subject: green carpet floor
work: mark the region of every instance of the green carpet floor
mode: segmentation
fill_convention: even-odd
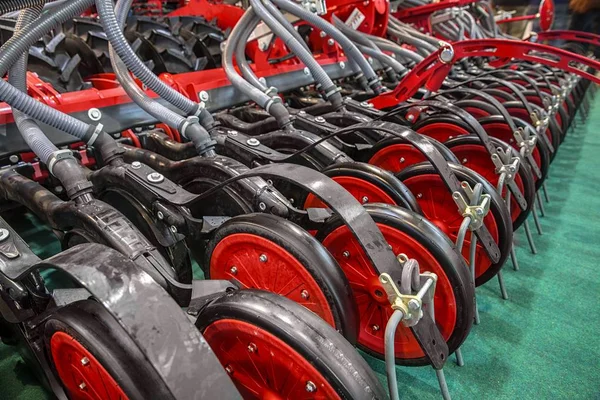
[[[600,95],[596,95],[588,120],[571,130],[551,168],[548,184],[551,203],[546,205],[547,216],[541,219],[544,235],[535,237],[539,254],[531,255],[522,230],[517,235],[520,272],[513,271],[509,261],[504,274],[510,297],[509,301],[501,300],[496,280],[477,290],[482,324],[475,326],[463,349],[466,366],[460,368],[450,361],[445,369],[450,391],[454,399],[600,399],[600,275],[596,271],[600,253],[600,129]],[[29,369],[14,352],[13,348],[0,345],[0,399],[43,399],[52,397],[40,387]],[[440,399],[434,371],[428,368],[396,368],[401,396],[406,399]],[[58,251],[56,244],[45,244],[47,234],[30,219],[23,234],[40,256],[48,256]],[[364,355],[385,384],[383,362]]]

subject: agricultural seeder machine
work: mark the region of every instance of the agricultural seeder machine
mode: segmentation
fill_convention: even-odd
[[[578,113],[585,116],[600,64],[586,52],[600,44],[599,37],[581,32],[551,31],[553,6],[545,0],[535,16],[541,30],[524,41],[502,34],[489,3],[470,0],[419,1],[347,0],[250,0],[237,4],[205,0],[178,2],[117,0],[10,0],[0,2],[0,91],[0,196],[4,219],[0,219],[0,335],[4,342],[19,346],[25,359],[36,365],[41,381],[59,398],[88,399],[160,398],[361,399],[399,398],[394,366],[433,366],[444,398],[450,398],[442,368],[453,353],[460,366],[464,363],[460,348],[479,319],[475,288],[496,278],[503,298],[509,297],[501,275],[505,265],[519,268],[513,245],[514,232],[525,229],[532,252],[536,253],[530,218],[542,234],[538,220],[549,197],[545,186],[549,168]],[[10,222],[10,215],[27,210],[51,227],[63,249],[45,260],[33,253]],[[385,361],[389,387],[384,389],[357,349]],[[54,269],[69,277],[68,284],[50,285],[40,271]],[[199,265],[204,279],[193,273],[193,264]]]

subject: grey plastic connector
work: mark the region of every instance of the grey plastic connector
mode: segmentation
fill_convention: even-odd
[[[278,89],[275,87],[271,86],[264,91],[265,93],[266,94],[270,96],[276,96],[278,93]]]
[[[189,139],[189,138],[186,134],[186,129],[192,124],[200,123],[199,122],[199,118],[196,116],[189,116],[184,120],[179,128],[180,134],[184,136],[185,138]]]
[[[52,153],[49,158],[48,160],[47,167],[49,171],[52,175],[54,175],[53,170],[54,166],[58,161],[70,158],[75,159],[71,150],[69,149],[61,149],[63,150],[58,150]]]

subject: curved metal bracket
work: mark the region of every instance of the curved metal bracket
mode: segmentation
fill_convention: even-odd
[[[431,54],[408,73],[393,91],[381,94],[368,102],[380,109],[394,107],[399,103],[408,100],[422,87],[432,92],[439,90],[453,65],[461,59],[472,57],[495,57],[489,65],[498,66],[506,65],[514,59],[538,63],[566,71],[600,84],[600,78],[576,65],[580,64],[600,72],[600,62],[580,55],[546,45],[503,39],[479,39],[456,42],[451,45],[447,44]],[[442,55],[448,53],[448,46],[455,52],[450,60]]]

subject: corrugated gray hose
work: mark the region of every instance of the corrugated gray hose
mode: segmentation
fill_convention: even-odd
[[[32,151],[36,154],[43,163],[47,164],[52,153],[59,150],[45,135],[41,130],[36,122],[18,110],[14,109],[13,116],[16,124],[23,138]],[[9,74],[9,83],[22,92],[26,93],[27,89],[26,84],[26,76],[28,57],[28,52],[24,52],[15,64],[11,68]],[[20,31],[39,16],[42,10],[42,5],[39,4],[31,8],[22,10],[17,20],[15,28],[15,33]]]
[[[315,80],[320,86],[326,97],[336,109],[342,106],[343,99],[337,87],[315,59],[311,52],[307,51],[304,46],[295,39],[289,31],[274,18],[260,0],[250,0],[255,12],[271,30],[277,36],[285,43],[288,47],[310,70]]]
[[[245,51],[247,42],[250,35],[261,20],[255,15],[250,22],[246,25],[241,33],[235,49],[236,62],[244,78],[251,84],[265,93],[269,92],[267,86],[261,82],[251,69],[246,59]],[[276,93],[272,93],[271,95],[276,95]]]
[[[100,17],[100,21],[109,40],[115,51],[130,71],[147,86],[164,99],[189,115],[194,115],[198,114],[201,108],[199,104],[189,99],[163,82],[147,68],[145,64],[139,59],[131,48],[118,24],[113,6],[113,0],[96,0],[95,3]]]
[[[335,27],[324,19],[308,11],[294,3],[288,0],[272,0],[278,7],[306,21],[325,32],[335,40],[344,50],[348,58],[358,65],[368,81],[368,85],[377,93],[383,92],[383,88],[376,73],[357,47],[355,46],[353,42]]]
[[[215,156],[213,148],[215,143],[211,138],[208,132],[196,121],[191,121],[164,106],[147,96],[144,91],[140,89],[128,72],[127,68],[123,62],[116,53],[111,44],[109,44],[109,52],[111,60],[111,64],[119,81],[126,92],[138,106],[158,120],[165,123],[171,127],[180,131],[183,136],[191,140],[194,144],[199,154],[207,156]],[[132,0],[119,0],[116,5],[115,10],[118,23],[121,28],[124,27],[128,12],[131,6]]]
[[[403,73],[406,71],[406,67],[392,57],[386,54],[384,54],[378,46],[364,35],[351,28],[341,21],[337,16],[333,15],[333,19],[334,23],[344,34],[357,43],[357,47],[365,54],[378,60],[379,62],[392,68],[395,73]],[[388,74],[390,78],[395,79],[395,77]]]
[[[396,43],[387,39],[382,38],[371,35],[365,35],[370,39],[375,42],[378,47],[383,50],[392,52],[402,59],[406,59],[415,61],[417,63],[421,62],[424,58],[424,57],[417,53],[402,47]]]
[[[0,3],[0,15],[7,13],[24,9],[29,9],[37,6],[46,3],[46,0],[2,0]]]
[[[74,0],[69,3],[44,11],[38,19],[19,32],[14,34],[0,49],[0,76],[5,75],[7,71],[19,58],[32,45],[41,37],[55,27],[69,20],[75,15],[79,15],[93,4],[93,0]],[[93,137],[96,132],[96,127],[65,114],[35,100],[0,78],[0,99],[16,109],[33,118],[86,141]]]
[[[233,54],[237,44],[239,42],[241,34],[252,21],[256,15],[252,6],[248,8],[242,16],[231,32],[224,49],[222,56],[222,60],[223,68],[228,78],[234,87],[242,92],[277,119],[279,126],[288,125],[290,116],[286,107],[282,105],[279,97],[271,97],[248,82],[238,74],[233,64]]]

